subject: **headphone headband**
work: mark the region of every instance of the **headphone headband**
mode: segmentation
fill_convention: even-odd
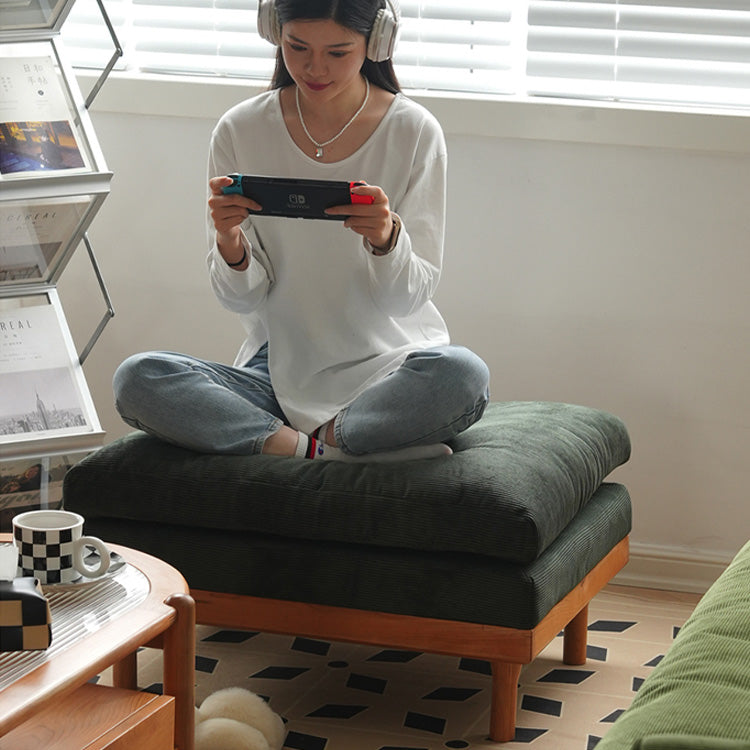
[[[398,38],[400,30],[400,11],[397,0],[386,0],[385,7],[379,10],[374,22],[369,38],[366,52],[368,59],[374,62],[382,62],[392,57]],[[257,23],[258,32],[261,37],[277,46],[281,46],[281,27],[276,9],[275,0],[259,0]]]

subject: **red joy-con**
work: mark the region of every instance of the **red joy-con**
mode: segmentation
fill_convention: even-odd
[[[350,192],[351,202],[353,204],[365,204],[369,205],[374,203],[375,199],[374,196],[362,195],[355,194]],[[360,181],[350,182],[350,191],[355,187],[365,185],[365,183]]]

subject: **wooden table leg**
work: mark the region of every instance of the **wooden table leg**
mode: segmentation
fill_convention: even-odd
[[[586,663],[587,655],[588,603],[568,624],[564,629],[563,650],[563,660],[566,665],[581,665]]]
[[[138,686],[137,652],[134,652],[120,661],[114,664],[112,673],[113,683],[115,687],[133,690],[137,690]]]
[[[508,742],[514,739],[518,691],[518,682],[522,666],[523,665],[503,662],[492,662],[492,690],[490,716],[490,739],[496,742]]]
[[[164,633],[163,642],[164,666],[164,693],[175,697],[175,746],[180,750],[194,750],[195,680],[195,602],[188,594],[173,594],[164,602],[175,609],[177,616],[172,626]]]

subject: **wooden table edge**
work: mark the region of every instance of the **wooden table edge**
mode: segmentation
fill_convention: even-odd
[[[39,710],[51,704],[58,696],[67,695],[105,669],[125,659],[139,648],[159,639],[164,649],[165,671],[164,682],[166,694],[174,695],[176,706],[176,745],[182,750],[193,750],[195,619],[195,606],[186,581],[181,573],[167,563],[151,555],[121,545],[105,542],[111,550],[121,555],[128,563],[143,573],[149,582],[149,592],[140,604],[37,667],[0,691],[0,737],[30,718]],[[0,542],[12,542],[12,534],[2,533]],[[128,635],[117,635],[123,628]]]

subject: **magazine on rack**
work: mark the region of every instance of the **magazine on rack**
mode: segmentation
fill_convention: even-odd
[[[68,470],[81,456],[59,455],[4,461],[0,461],[0,532],[11,532],[13,516],[28,510],[52,508],[60,508],[62,504],[63,480]]]
[[[48,290],[44,293],[0,300],[0,459],[92,449],[101,445],[103,435],[73,343],[55,290]]]
[[[78,198],[67,198],[18,201],[0,205],[0,287],[33,282],[48,281],[62,259],[81,226],[90,204],[89,197]]]
[[[18,29],[49,29],[56,23],[66,4],[66,0],[0,0],[0,31]]]
[[[84,171],[89,168],[85,155],[79,144],[71,116],[71,111],[63,89],[61,75],[51,56],[22,57],[18,56],[4,56],[0,46],[0,180],[38,173]]]

